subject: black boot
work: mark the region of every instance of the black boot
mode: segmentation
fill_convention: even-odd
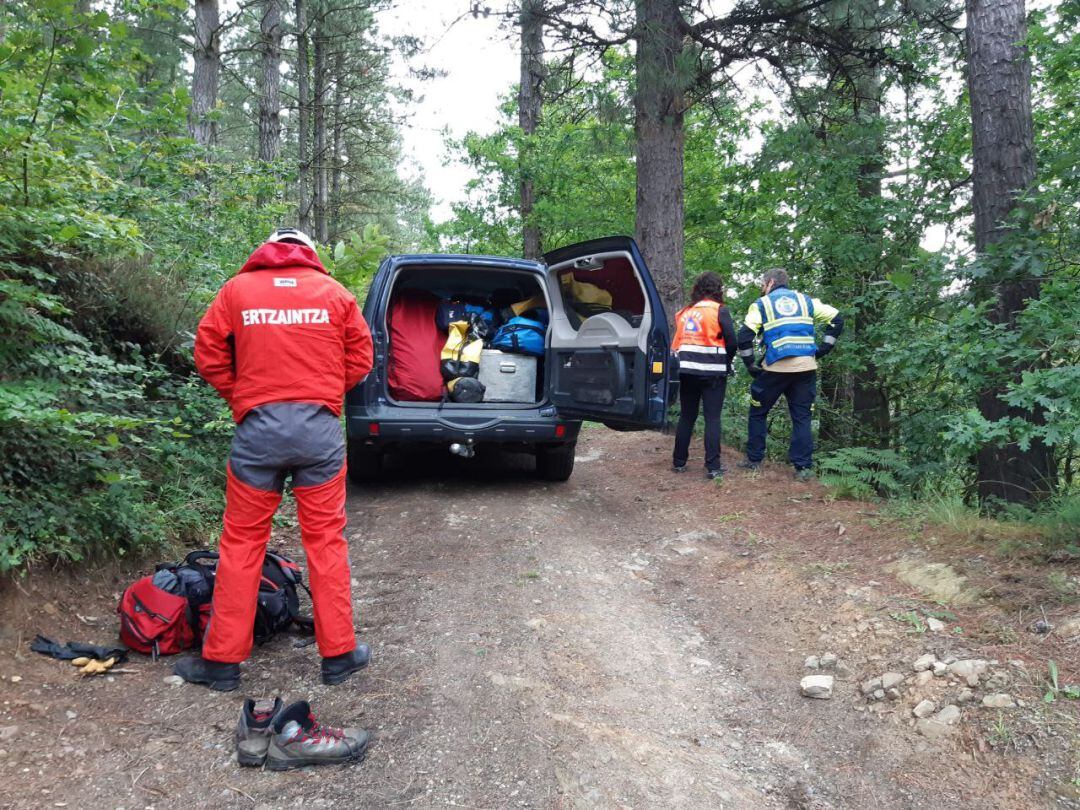
[[[342,655],[322,658],[321,671],[323,683],[327,685],[335,685],[341,683],[352,674],[366,667],[370,661],[371,653],[369,645],[362,643],[358,643],[355,649]]]
[[[237,689],[240,681],[240,669],[239,664],[210,661],[196,656],[189,656],[178,661],[174,667],[173,672],[187,682],[205,685],[212,689],[225,692]]]

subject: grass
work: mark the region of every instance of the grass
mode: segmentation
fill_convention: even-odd
[[[927,627],[918,613],[914,611],[906,611],[901,613],[889,613],[890,618],[903,624],[907,624],[908,628],[907,632],[910,634],[923,634],[927,631]]]

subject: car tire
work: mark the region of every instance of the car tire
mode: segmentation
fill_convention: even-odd
[[[555,482],[564,482],[570,478],[574,468],[576,441],[552,446],[541,446],[536,449],[537,475],[544,480]]]
[[[347,449],[347,464],[349,480],[354,484],[359,485],[371,484],[381,478],[383,463],[383,455],[381,451],[349,441]]]

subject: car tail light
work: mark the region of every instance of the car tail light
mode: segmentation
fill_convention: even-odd
[[[380,428],[379,423],[375,422],[371,422],[368,426],[369,436],[378,436],[380,432]]]
[[[555,428],[555,438],[564,438],[566,431],[566,426],[562,424],[558,424]]]

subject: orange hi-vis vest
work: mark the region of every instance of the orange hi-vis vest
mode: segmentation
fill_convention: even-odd
[[[727,352],[718,316],[720,303],[710,300],[702,300],[679,311],[675,318],[675,334],[671,348],[680,361],[680,373],[700,375],[726,375],[728,366]]]

